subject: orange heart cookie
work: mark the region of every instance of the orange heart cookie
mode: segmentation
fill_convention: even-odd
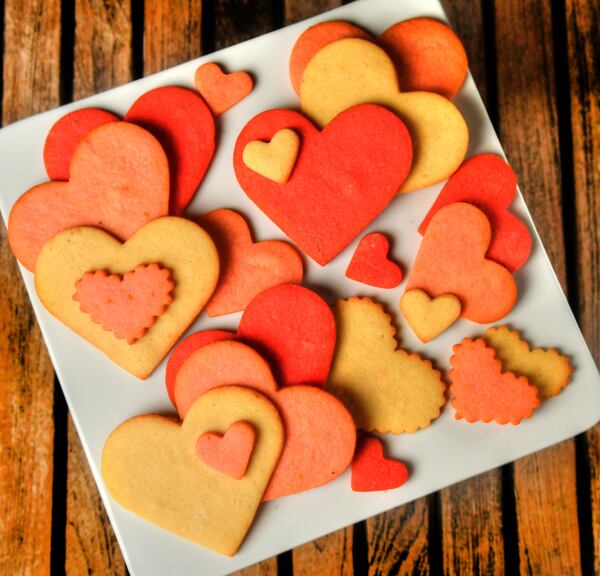
[[[279,459],[284,441],[284,430],[278,411],[265,396],[248,388],[229,386],[205,394],[194,403],[181,424],[170,418],[152,414],[134,417],[119,425],[107,439],[102,452],[102,474],[106,488],[117,503],[146,520],[216,552],[230,556],[235,554],[250,528],[266,487]],[[224,434],[233,424],[245,421],[257,433],[248,465],[242,478],[236,479],[217,470],[197,455],[197,440],[207,433]]]
[[[445,402],[445,388],[439,371],[432,368],[431,362],[424,360],[416,354],[410,354],[399,348],[395,337],[396,329],[381,305],[370,299],[353,297],[348,300],[340,300],[335,307],[338,336],[332,367],[326,389],[342,401],[351,413],[358,427],[364,430],[398,434],[406,432],[411,433],[428,426],[438,417]]]
[[[98,226],[122,240],[128,239],[142,226],[155,218],[167,215],[169,208],[169,171],[166,155],[157,140],[147,131],[135,125],[124,122],[109,122],[92,130],[78,144],[70,163],[70,180],[66,182],[49,182],[33,187],[19,198],[11,210],[8,226],[9,243],[16,258],[28,269],[33,271],[38,254],[45,242],[61,231],[78,226]]]
[[[442,208],[432,219],[423,240],[408,279],[407,290],[418,288],[433,297],[448,293],[456,296],[460,301],[462,308],[461,317],[480,323],[494,322],[508,314],[516,302],[517,290],[516,284],[510,272],[502,266],[485,258],[491,239],[491,228],[488,220],[484,213],[474,206],[464,203],[455,203]]]
[[[371,233],[361,238],[346,272],[347,277],[356,281],[380,288],[394,288],[400,284],[403,277],[402,270],[398,264],[388,257],[390,247],[388,238],[382,233]]]
[[[218,64],[212,62],[201,65],[196,71],[195,76],[195,83],[198,91],[204,99],[215,116],[219,116],[248,96],[251,92],[253,88],[253,82],[251,77],[248,73],[241,71],[233,72],[228,74],[224,72]]]
[[[443,332],[457,320],[461,311],[461,304],[457,297],[452,294],[443,294],[431,299],[424,290],[416,289],[405,291],[400,301],[400,308],[406,320],[421,341],[427,342],[433,339]]]
[[[38,257],[35,272],[35,285],[38,296],[48,311],[103,352],[116,363],[139,378],[146,378],[160,362],[174,343],[179,338],[202,309],[214,291],[219,273],[218,254],[210,237],[200,226],[188,220],[175,217],[164,217],[152,221],[144,226],[124,244],[99,228],[83,227],[63,231],[45,244]],[[79,303],[73,299],[78,281],[89,271],[105,270],[110,274],[125,274],[145,262],[156,263],[169,270],[175,285],[173,300],[144,336],[133,344],[129,344],[101,326],[88,314],[81,311]]]

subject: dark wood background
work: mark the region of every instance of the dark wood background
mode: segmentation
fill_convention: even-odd
[[[597,361],[600,357],[600,3],[595,0],[445,0],[444,5],[470,56],[470,65],[556,271]],[[246,575],[283,575],[486,574],[579,575],[600,574],[600,426],[583,435],[301,547],[242,572]],[[0,239],[0,569],[3,576],[53,573],[119,575],[126,570],[42,340],[2,227]],[[2,66],[2,124],[6,124],[257,35],[339,5],[339,0],[223,0],[212,2],[192,0],[75,0],[6,0],[0,3]]]

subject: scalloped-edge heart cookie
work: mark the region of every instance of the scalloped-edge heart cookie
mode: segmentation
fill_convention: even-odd
[[[361,239],[354,253],[345,275],[353,280],[376,287],[387,289],[397,287],[402,281],[403,275],[401,267],[389,257],[390,244],[387,236],[381,233],[369,233]]]
[[[351,487],[354,492],[366,492],[390,490],[402,486],[408,478],[408,470],[404,463],[384,456],[383,444],[378,437],[363,437],[357,442],[357,446],[352,464]]]
[[[386,106],[398,115],[407,126],[413,144],[413,163],[408,177],[399,188],[398,192],[408,192],[427,187],[442,181],[450,176],[462,162],[467,151],[469,137],[467,124],[456,106],[444,97],[431,92],[400,92],[397,74],[393,63],[384,50],[372,42],[359,38],[346,38],[326,45],[310,60],[303,75],[300,95],[302,111],[310,117],[320,126],[325,126],[342,111],[359,104],[370,103]]]
[[[269,142],[264,142],[259,140],[248,142],[244,147],[242,156],[244,164],[253,171],[276,183],[285,184],[289,179],[296,162],[300,145],[300,138],[294,130],[286,128],[275,133]]]
[[[301,284],[303,277],[303,265],[301,257],[294,247],[288,243],[280,240],[271,240],[254,242],[248,225],[243,216],[233,210],[219,209],[202,216],[200,222],[210,235],[217,247],[221,263],[219,283],[205,310],[210,318],[244,310],[251,300],[262,292],[274,286],[285,284]]]
[[[456,412],[456,419],[464,419],[471,423],[479,421],[486,423],[493,421],[499,424],[519,424],[523,418],[530,418],[535,410],[540,404],[538,389],[524,376],[519,376],[509,371],[504,372],[502,362],[496,357],[494,349],[487,346],[485,341],[481,338],[474,340],[466,337],[461,343],[454,346],[450,362],[452,369],[448,375],[451,381],[450,392],[453,396],[451,403]]]
[[[445,402],[445,387],[439,371],[434,369],[430,361],[424,360],[417,354],[410,354],[398,346],[395,327],[382,305],[369,298],[353,297],[347,300],[339,300],[334,309],[338,333],[337,345],[326,389],[342,401],[351,413],[358,427],[368,432],[375,431],[382,433],[411,433],[428,426],[438,417]]]
[[[425,291],[418,289],[412,289],[406,291],[400,299],[400,307],[402,314],[418,338],[423,342],[428,342],[438,336],[453,324],[461,314],[461,305],[459,299],[452,294],[442,294],[432,299]]]
[[[236,386],[228,386],[213,390],[199,398],[190,409],[181,425],[171,418],[150,414],[131,418],[114,429],[104,444],[102,455],[102,475],[108,492],[117,503],[142,518],[193,542],[224,555],[233,556],[239,548],[251,526],[265,490],[279,460],[284,443],[284,429],[278,411],[265,396],[254,390]],[[207,433],[224,434],[235,422],[245,421],[257,432],[247,469],[241,479],[235,479],[213,468],[197,455],[197,440]]]
[[[35,287],[40,300],[49,312],[104,353],[117,364],[139,378],[144,379],[151,373],[203,308],[213,292],[219,275],[219,263],[217,251],[210,237],[200,226],[188,220],[175,217],[164,217],[152,221],[144,226],[123,244],[105,231],[90,227],[73,228],[60,233],[46,243],[39,254],[35,271]],[[73,299],[76,284],[88,271],[105,270],[111,274],[124,274],[146,262],[159,264],[170,271],[174,282],[173,301],[144,336],[132,344],[118,338],[80,310],[79,303]]]
[[[251,76],[247,72],[241,71],[237,71],[229,73],[225,73],[219,65],[213,62],[202,64],[195,72],[195,84],[198,91],[207,103],[212,112],[215,116],[219,116],[248,96],[253,91],[253,81]]]
[[[488,346],[494,349],[497,358],[501,361],[503,369],[525,377],[538,388],[541,399],[545,399],[552,396],[558,395],[569,382],[573,369],[567,357],[562,355],[555,349],[530,348],[529,343],[522,338],[519,332],[505,325],[498,327],[491,327],[484,333],[483,338]]]

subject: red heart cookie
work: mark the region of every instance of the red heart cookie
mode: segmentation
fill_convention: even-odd
[[[110,274],[103,270],[88,272],[75,284],[75,293],[72,298],[79,302],[81,311],[90,314],[91,319],[102,326],[106,330],[113,332],[117,338],[127,340],[128,344],[133,344],[146,333],[173,300],[172,292],[174,287],[170,271],[155,264],[137,266],[134,270],[123,275]]]
[[[519,424],[521,419],[531,417],[534,409],[540,405],[538,389],[523,376],[518,376],[511,372],[504,372],[501,362],[496,358],[494,349],[487,347],[483,339],[472,340],[467,338],[453,347],[453,356],[449,359],[453,369],[448,374],[451,381],[450,392],[454,397],[451,402],[456,411],[456,419],[464,418],[469,422],[481,421],[486,423],[493,420],[499,424]]]
[[[408,131],[403,123],[395,114],[380,106],[365,104],[349,108],[335,117],[321,132],[301,114],[291,110],[273,110],[261,113],[250,121],[238,136],[234,153],[234,167],[239,183],[247,194],[295,243],[318,263],[324,266],[332,259],[386,207],[408,175],[412,159],[412,147]],[[253,171],[244,164],[243,151],[248,143],[259,140],[270,141],[274,134],[288,127],[300,136],[301,146],[293,172],[286,184],[279,184]]]
[[[518,270],[528,259],[531,249],[531,237],[527,228],[521,220],[507,210],[516,195],[516,176],[511,167],[501,157],[491,154],[479,154],[464,162],[446,183],[435,202],[419,227],[419,232],[424,235],[433,216],[446,205],[457,202],[466,202],[479,208],[489,219],[492,230],[492,238],[486,257],[504,266],[512,272]]]
[[[491,229],[489,221],[483,212],[470,204],[462,203],[454,203],[443,208],[434,217],[428,227],[408,279],[407,290],[419,288],[434,298],[442,294],[453,294],[460,300],[462,308],[461,316],[474,322],[483,323],[493,322],[508,314],[515,304],[517,292],[516,284],[510,272],[502,266],[485,258],[491,239]]]
[[[256,351],[240,342],[226,340],[206,345],[194,352],[182,365],[177,375],[174,393],[178,413],[182,419],[197,399],[211,389],[232,384],[247,386],[263,393],[274,402],[282,417],[286,433],[285,445],[278,465],[272,477],[264,496],[266,500],[304,491],[327,483],[339,476],[350,464],[354,452],[356,431],[352,417],[340,402],[330,394],[316,387],[299,385],[279,389],[267,363]]]
[[[43,154],[46,171],[50,180],[68,180],[70,161],[80,141],[94,128],[106,123],[121,120],[117,116],[104,110],[92,108],[74,110],[60,118],[51,128],[45,140]]]
[[[194,196],[213,158],[215,147],[215,127],[213,115],[202,99],[191,90],[173,86],[167,86],[152,90],[144,94],[134,102],[125,116],[125,120],[142,126],[154,135],[162,145],[168,157],[171,180],[171,194],[170,213],[179,216]]]
[[[198,438],[196,445],[196,453],[204,462],[213,468],[235,479],[240,480],[244,477],[254,448],[256,434],[252,425],[244,421],[239,421],[232,424],[224,435],[213,432],[206,432]]]
[[[77,147],[70,164],[70,180],[66,182],[47,182],[32,188],[18,199],[11,211],[8,226],[8,236],[13,253],[26,268],[33,271],[38,253],[44,244],[62,230],[80,226],[97,226],[125,241],[147,222],[168,214],[169,194],[169,173],[167,159],[158,141],[143,128],[126,122],[110,122],[94,129],[83,138]]]
[[[248,73],[241,71],[233,72],[228,74],[223,72],[219,65],[213,62],[204,64],[197,69],[195,75],[195,84],[197,89],[208,105],[215,116],[219,116],[249,95],[253,88],[253,82],[251,77]]]
[[[358,441],[354,458],[352,464],[351,486],[353,491],[362,492],[378,491],[394,489],[403,485],[408,477],[408,470],[402,462],[384,457],[382,441],[375,437],[364,437]]]
[[[290,244],[277,240],[254,242],[248,225],[241,215],[231,210],[219,209],[202,216],[199,222],[210,235],[218,248],[220,260],[220,276],[218,285],[206,308],[208,315],[214,317],[244,310],[253,298],[270,287],[286,283],[302,283],[303,267],[300,255]]]
[[[394,288],[401,283],[403,276],[400,266],[388,258],[389,246],[389,239],[382,233],[369,233],[361,239],[346,271],[346,276],[353,280],[379,288]]]

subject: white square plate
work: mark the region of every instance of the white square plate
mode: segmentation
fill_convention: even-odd
[[[110,362],[102,354],[48,314],[37,299],[31,274],[22,269],[24,280],[84,448],[131,573],[135,575],[196,574],[207,576],[229,573],[336,530],[581,433],[600,419],[600,377],[564,296],[520,194],[511,207],[528,225],[533,235],[533,252],[527,264],[516,274],[519,290],[518,304],[505,320],[537,346],[556,347],[570,356],[575,368],[572,383],[557,397],[544,402],[532,418],[515,427],[457,421],[450,406],[430,428],[412,434],[385,438],[391,454],[409,463],[413,474],[401,489],[379,493],[352,493],[348,472],[329,485],[264,505],[243,546],[234,558],[223,557],[150,524],[117,505],[107,493],[99,471],[102,445],[113,428],[128,418],[142,413],[172,411],[164,386],[164,362],[147,381],[140,382]],[[251,95],[220,118],[219,144],[213,163],[189,212],[194,215],[219,207],[235,207],[250,219],[257,239],[285,238],[281,232],[244,194],[233,175],[232,155],[237,133],[256,113],[271,108],[300,106],[288,80],[288,56],[297,37],[309,25],[327,19],[348,19],[378,34],[397,21],[422,15],[446,19],[438,0],[360,0],[336,10],[109,91],[14,124],[0,131],[0,206],[5,222],[14,202],[28,188],[47,179],[42,160],[44,137],[53,123],[71,109],[96,106],[123,114],[141,93],[162,85],[193,86],[194,71],[201,63],[215,60],[232,70],[250,70],[257,82]],[[346,279],[344,273],[355,248],[356,240],[324,269],[307,259],[306,285],[326,288],[329,301],[356,294],[372,296],[385,303],[396,319],[401,347],[424,354],[446,370],[452,346],[464,337],[482,334],[486,327],[462,320],[429,345],[419,343],[398,313],[398,300],[405,287],[382,291]],[[394,253],[408,271],[421,241],[416,229],[441,189],[439,185],[396,198],[369,229],[386,232],[393,238]],[[481,152],[503,152],[471,76],[455,100],[469,124],[470,136],[469,156]],[[235,330],[240,314],[209,320],[204,313],[188,331],[217,327]]]

